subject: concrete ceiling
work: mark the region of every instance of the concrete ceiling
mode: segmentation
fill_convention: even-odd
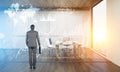
[[[18,3],[23,6],[27,7],[31,5],[34,7],[38,8],[51,9],[71,9],[84,10],[89,9],[97,4],[103,0],[1,0],[0,3],[0,8],[4,8],[11,7],[9,6],[13,3]]]

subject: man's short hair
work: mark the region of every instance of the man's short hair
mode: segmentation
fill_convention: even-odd
[[[32,24],[30,27],[34,27],[36,26]]]

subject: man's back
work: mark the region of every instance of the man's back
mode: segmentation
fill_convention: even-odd
[[[38,32],[36,31],[31,30],[27,32],[27,35],[28,47],[37,47]]]

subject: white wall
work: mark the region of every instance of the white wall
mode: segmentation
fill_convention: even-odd
[[[28,30],[30,30],[29,26],[32,24],[35,24],[36,28],[35,29],[39,32],[42,44],[45,40],[44,39],[47,33],[49,33],[51,36],[52,37],[56,38],[61,39],[64,37],[69,37],[74,40],[81,43],[85,46],[88,46],[89,40],[88,42],[89,38],[90,22],[89,11],[40,11],[35,12],[29,11],[31,12],[25,11],[21,11],[23,12],[15,12],[15,14],[11,15],[12,14],[8,15],[6,14],[1,12],[1,16],[4,16],[0,18],[1,19],[7,20],[9,21],[5,22],[5,27],[2,23],[1,25],[0,23],[1,33],[5,35],[5,36],[0,42],[0,48],[24,48],[26,47],[25,42],[25,35]],[[4,22],[5,21],[1,22],[4,23]],[[56,40],[58,39],[53,39]],[[3,30],[2,28],[3,26]],[[10,38],[9,36],[10,34]]]
[[[107,38],[108,36],[108,41],[107,42],[109,43],[107,45],[109,46],[107,46],[109,51],[107,51],[107,55],[108,59],[109,59],[116,64],[120,66],[120,0],[107,0],[107,28],[108,34]]]
[[[106,18],[107,16],[106,21],[107,23],[106,24],[102,22],[105,20],[103,20],[105,15],[103,13],[103,9],[104,11],[105,7],[103,7],[103,5],[96,9],[95,8],[92,10],[97,10],[95,20],[94,18],[95,22],[93,22],[94,32],[98,30],[99,33],[99,30],[97,28],[98,25],[98,28],[101,28],[100,31],[104,30],[106,26],[106,38],[103,40],[99,40],[97,41],[94,35],[94,47],[95,51],[96,51],[100,54],[105,57],[112,62],[120,66],[120,55],[119,57],[120,53],[120,6],[119,8],[120,4],[120,0],[106,0],[106,5],[107,3],[106,8],[106,15],[107,13]],[[98,5],[99,7],[99,4]],[[104,24],[101,24],[102,23]]]
[[[106,0],[105,0],[101,2],[93,8],[93,47],[95,51],[96,49],[96,51],[105,55],[106,55],[106,49],[107,51],[106,44],[106,34],[107,36],[106,31],[107,30],[106,27],[107,29],[106,24],[107,26],[106,21]]]

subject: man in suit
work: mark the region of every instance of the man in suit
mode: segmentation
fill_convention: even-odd
[[[27,32],[26,37],[26,45],[28,46],[29,54],[29,59],[30,69],[33,69],[31,68],[36,69],[36,54],[37,50],[37,46],[38,44],[40,48],[40,46],[39,35],[37,31],[34,30],[35,26],[36,25],[32,25],[30,26],[31,30]]]

